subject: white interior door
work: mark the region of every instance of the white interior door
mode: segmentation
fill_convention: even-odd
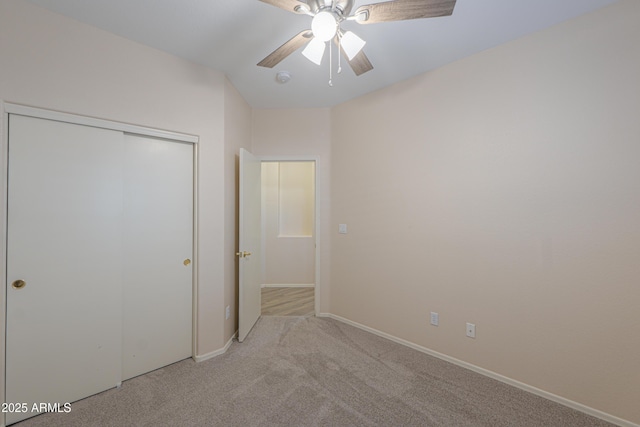
[[[123,136],[120,132],[14,115],[9,118],[9,158],[8,201],[6,372],[6,402],[28,403],[28,413],[7,413],[5,421],[9,424],[37,414],[30,412],[33,403],[71,402],[115,386],[121,379],[122,329],[122,235],[121,226],[123,219]],[[26,284],[21,288],[12,287],[21,285],[20,279]]]
[[[124,213],[123,346],[123,379],[125,380],[192,356],[192,271],[193,201],[193,144],[172,141],[137,135],[125,134]]]
[[[239,229],[239,251],[240,255],[239,264],[239,334],[238,338],[240,342],[244,340],[260,316],[261,312],[261,282],[260,278],[261,264],[261,161],[246,150],[240,149]]]

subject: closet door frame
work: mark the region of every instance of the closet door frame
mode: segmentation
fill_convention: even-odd
[[[1,232],[0,253],[0,271],[7,272],[7,235],[8,183],[9,115],[13,114],[94,127],[159,138],[193,144],[193,205],[192,292],[192,358],[195,359],[197,344],[198,255],[198,223],[197,219],[198,205],[198,150],[199,136],[157,129],[90,117],[27,106],[13,103],[2,102],[2,116],[0,124],[0,150],[1,154],[0,173],[0,228]],[[0,315],[0,402],[5,402],[5,385],[6,349],[5,345],[6,325],[6,293],[7,287],[6,274],[2,273],[0,277],[0,306],[2,311]],[[0,416],[0,425],[4,425],[4,416]]]

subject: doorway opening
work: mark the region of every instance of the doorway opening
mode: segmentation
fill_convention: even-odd
[[[290,316],[306,316],[315,314],[316,258],[316,169],[315,161],[261,161],[261,185],[262,237],[261,294],[262,300],[261,315]]]

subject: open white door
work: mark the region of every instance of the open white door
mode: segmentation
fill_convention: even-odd
[[[240,149],[239,220],[239,334],[238,338],[240,342],[244,340],[260,316],[261,312],[261,290],[260,286],[261,250],[261,161],[246,150]]]

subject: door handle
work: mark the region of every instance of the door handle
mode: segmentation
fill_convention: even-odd
[[[187,266],[191,264],[191,260],[189,259],[185,259],[183,262],[184,265]]]
[[[251,255],[251,252],[244,251],[242,252],[238,252],[235,254],[241,258],[247,257]]]
[[[12,287],[16,289],[21,289],[25,287],[26,286],[26,282],[24,280],[18,279],[20,280],[16,280],[12,283]]]

